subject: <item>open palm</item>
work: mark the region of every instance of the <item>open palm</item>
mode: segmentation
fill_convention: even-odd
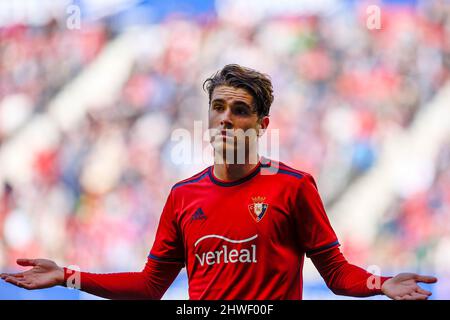
[[[56,285],[62,285],[64,281],[64,273],[63,268],[59,267],[55,262],[45,259],[18,259],[17,264],[24,266],[32,266],[32,269],[20,273],[10,274],[4,273],[0,274],[0,278],[16,286],[27,289],[40,289],[52,287]]]
[[[396,276],[384,282],[384,283],[381,289],[383,293],[387,296],[392,299],[399,300],[426,300],[432,293],[421,288],[417,283],[421,282],[426,283],[435,283],[437,280],[437,278],[430,276],[424,276],[412,273],[401,273]]]

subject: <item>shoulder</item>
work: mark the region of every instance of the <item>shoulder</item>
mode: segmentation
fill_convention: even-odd
[[[298,192],[302,193],[307,192],[318,192],[318,187],[314,178],[313,175],[308,172],[294,168],[284,163],[279,161],[265,159],[268,161],[262,163],[261,168],[262,166],[261,175],[267,175],[273,177],[268,179],[268,183],[282,184],[286,190],[289,190],[289,192],[297,193]]]
[[[180,181],[174,184],[171,190],[171,191],[175,191],[174,190],[184,186],[190,185],[201,182],[203,179],[207,177],[210,169],[210,167],[208,167],[186,179]]]
[[[312,175],[308,172],[296,169],[282,162],[269,159],[264,159],[261,165],[262,171],[267,173],[267,175],[271,175],[288,176],[296,179],[301,181],[306,180],[314,180]]]

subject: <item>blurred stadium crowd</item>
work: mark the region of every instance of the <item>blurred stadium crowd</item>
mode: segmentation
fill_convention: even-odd
[[[282,16],[249,21],[238,15],[188,19],[169,17],[151,29],[153,38],[136,44],[136,55],[127,80],[115,102],[86,113],[83,118],[72,130],[60,130],[56,147],[35,151],[28,178],[16,178],[0,172],[0,269],[13,269],[17,257],[47,257],[63,264],[76,264],[87,271],[140,270],[152,244],[160,213],[171,186],[177,181],[195,173],[194,167],[176,167],[171,158],[171,131],[177,128],[193,129],[193,120],[206,120],[207,98],[201,87],[203,80],[226,63],[236,62],[266,72],[274,81],[275,100],[271,113],[271,127],[280,129],[280,159],[289,165],[311,173],[316,177],[324,201],[328,208],[351,183],[375,164],[381,148],[392,132],[407,129],[419,113],[450,78],[450,2],[424,1],[423,5],[414,7],[383,7],[382,30],[370,30],[366,28],[364,7],[334,15]],[[84,25],[80,31],[67,30],[61,21],[54,20],[44,27],[13,26],[0,28],[0,147],[12,139],[36,114],[44,114],[51,99],[94,61],[108,44],[122,34],[112,36],[105,21]],[[442,147],[436,163],[436,173],[430,188],[397,200],[385,214],[372,248],[359,249],[357,244],[348,244],[350,258],[359,254],[359,263],[375,262],[387,268],[419,269],[433,272],[438,264],[450,264],[442,260],[450,248],[450,141]]]
[[[8,27],[1,27],[0,32],[1,41],[0,54],[0,97],[2,97],[2,119],[0,123],[0,141],[5,139],[36,113],[44,112],[49,101],[62,87],[95,58],[107,40],[104,25],[92,25],[80,32],[70,32],[59,24],[57,20],[52,20],[47,25],[40,27],[31,27],[23,25],[15,25]],[[11,112],[16,116],[10,117]]]

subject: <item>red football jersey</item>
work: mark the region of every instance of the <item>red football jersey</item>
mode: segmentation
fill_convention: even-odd
[[[302,272],[304,257],[335,248],[339,243],[327,217],[313,177],[308,173],[296,170],[281,163],[263,159],[248,175],[239,180],[231,182],[222,181],[215,177],[213,166],[175,185],[170,192],[161,217],[154,244],[150,252],[149,258],[163,261],[180,262],[186,265],[189,282],[189,299],[302,299]]]

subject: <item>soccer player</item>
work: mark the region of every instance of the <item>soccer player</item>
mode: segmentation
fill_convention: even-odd
[[[437,278],[410,273],[402,273],[393,277],[376,276],[348,262],[340,252],[338,239],[329,222],[314,179],[310,174],[290,167],[282,163],[259,157],[255,141],[269,125],[269,110],[273,100],[272,84],[268,76],[254,70],[237,65],[228,65],[203,83],[209,95],[209,128],[217,130],[211,139],[215,154],[214,165],[174,185],[169,194],[161,216],[155,240],[142,271],[102,274],[76,272],[45,259],[18,259],[17,264],[33,268],[21,273],[0,275],[5,281],[26,289],[48,288],[57,285],[66,286],[78,276],[81,290],[99,296],[112,299],[160,299],[183,267],[187,268],[190,299],[302,299],[302,271],[305,255],[311,259],[328,286],[335,294],[359,297],[383,294],[393,299],[426,300],[432,293],[421,288],[418,283],[435,283]],[[255,132],[244,136],[244,143],[238,143],[238,132]],[[237,160],[240,151],[242,161]]]

